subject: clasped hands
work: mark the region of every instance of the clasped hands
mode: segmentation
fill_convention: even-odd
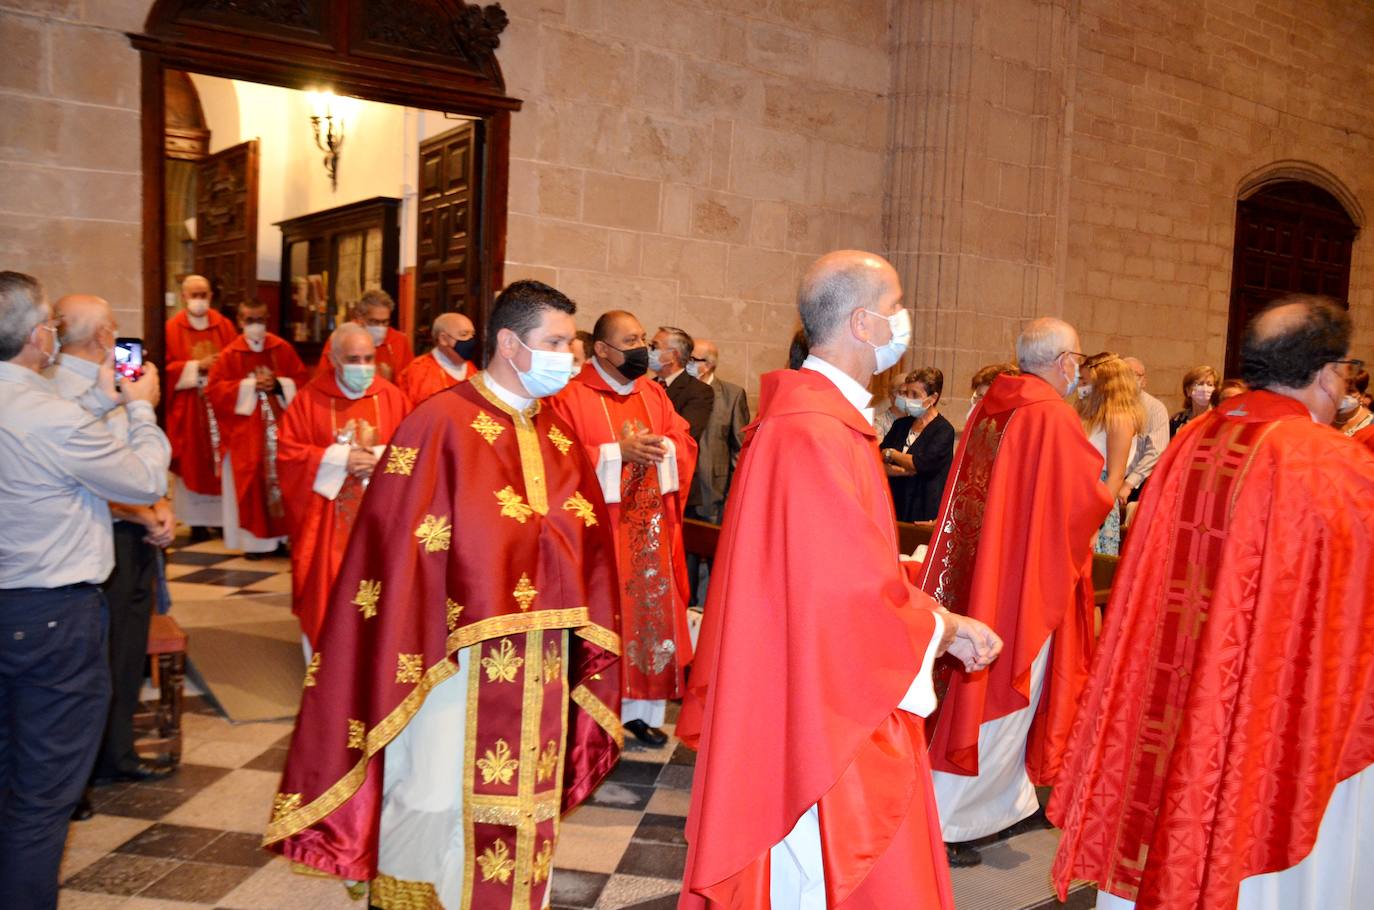
[[[346,464],[346,469],[349,474],[362,479],[369,479],[378,461],[378,457],[371,449],[375,445],[376,431],[367,420],[350,420],[345,426],[345,432],[353,441],[353,446],[350,450]]]
[[[622,459],[633,464],[647,465],[661,463],[668,455],[665,437],[651,433],[643,424],[637,420],[632,423],[627,420],[622,426],[619,442]]]
[[[255,387],[257,391],[266,392],[271,392],[275,387],[277,380],[272,370],[265,366],[259,366],[254,369],[253,377],[255,381]]]
[[[974,672],[987,668],[1002,651],[1003,643],[999,636],[989,627],[980,621],[941,609],[940,614],[944,623],[944,633],[940,643],[940,654],[947,653],[961,661],[966,672]]]

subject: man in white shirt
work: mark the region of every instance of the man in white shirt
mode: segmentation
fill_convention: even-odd
[[[1153,471],[1161,454],[1169,442],[1169,417],[1167,406],[1146,391],[1146,368],[1142,361],[1134,357],[1127,357],[1123,359],[1137,376],[1140,392],[1140,400],[1146,414],[1145,431],[1136,438],[1136,446],[1128,464],[1125,482],[1131,488],[1130,501],[1138,500],[1143,485]]]
[[[126,404],[129,442],[120,442],[100,419],[64,397],[39,372],[56,361],[59,329],[37,279],[19,272],[0,272],[0,512],[11,519],[0,523],[0,701],[7,709],[0,727],[0,872],[10,907],[55,908],[59,870],[68,820],[79,799],[99,746],[110,696],[105,601],[100,589],[115,564],[109,501],[152,505],[165,495],[171,446],[156,424],[155,406],[160,390],[157,371],[149,365],[143,378],[115,393],[112,362],[99,371],[100,391],[111,404]]]

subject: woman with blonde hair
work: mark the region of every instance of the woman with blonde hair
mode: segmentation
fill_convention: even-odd
[[[1099,532],[1094,548],[1095,552],[1116,555],[1120,548],[1120,513],[1131,493],[1131,488],[1125,481],[1128,463],[1137,437],[1144,432],[1146,418],[1135,373],[1122,358],[1113,353],[1101,353],[1085,360],[1077,399],[1074,403],[1090,441],[1104,457],[1104,468],[1100,478],[1117,500],[1117,507],[1112,509]]]
[[[1217,389],[1220,379],[1216,370],[1210,366],[1202,365],[1189,370],[1183,377],[1182,385],[1184,405],[1182,409],[1174,414],[1170,419],[1169,430],[1171,438],[1185,425],[1191,420],[1204,414],[1213,406],[1213,394]]]

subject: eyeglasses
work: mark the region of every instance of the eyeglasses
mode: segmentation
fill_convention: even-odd
[[[1058,355],[1056,355],[1056,359],[1067,354],[1077,359],[1077,361],[1080,365],[1084,364],[1088,356],[1081,352],[1067,350],[1062,352]]]
[[[1339,364],[1345,367],[1345,374],[1348,378],[1352,378],[1362,370],[1364,369],[1365,363],[1363,360],[1354,358],[1332,360],[1330,363]]]

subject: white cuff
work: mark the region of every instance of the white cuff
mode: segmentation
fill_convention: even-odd
[[[195,360],[189,360],[184,367],[175,385],[174,390],[179,391],[194,388],[198,385],[198,381],[200,377],[199,362]]]
[[[379,460],[387,447],[386,444],[372,446],[370,450]]]
[[[240,381],[234,413],[240,416],[251,416],[256,406],[257,398],[256,379],[252,377],[247,377]]]
[[[347,444],[337,443],[326,447],[315,477],[312,491],[328,500],[334,500],[338,495],[347,476],[347,461],[351,447]]]
[[[932,670],[937,651],[944,632],[944,621],[940,613],[932,611],[935,622],[935,629],[920,667],[906,694],[899,703],[899,708],[922,717],[928,717],[935,709],[937,702],[933,686]]]
[[[292,379],[284,377],[278,377],[277,380],[280,385],[285,406],[289,406],[296,396],[297,388],[295,381]]]
[[[675,444],[671,439],[664,437],[664,443],[667,453],[664,459],[657,464],[659,487],[661,495],[679,491],[679,477]]]
[[[621,474],[622,462],[619,442],[601,444],[596,466],[596,472],[606,504],[619,503],[621,495]]]

